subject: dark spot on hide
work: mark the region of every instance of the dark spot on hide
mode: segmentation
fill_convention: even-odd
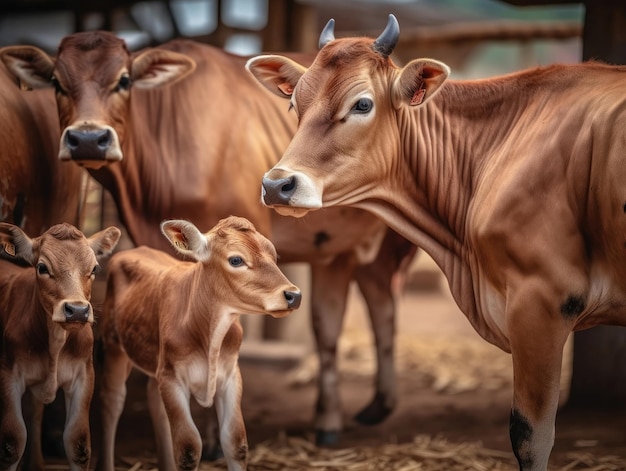
[[[561,306],[561,313],[567,318],[571,317],[575,317],[581,314],[585,308],[585,302],[583,298],[578,296],[569,296],[566,300]]]
[[[521,469],[532,469],[533,456],[530,450],[530,442],[533,432],[532,426],[526,417],[521,414],[518,410],[512,409],[511,413],[509,430],[512,447]]]
[[[241,462],[243,463],[247,462],[248,456],[248,451],[249,451],[247,443],[242,443],[238,448],[236,454],[236,459]]]
[[[314,239],[314,243],[315,247],[319,248],[324,244],[330,241],[330,237],[327,233],[322,231],[315,234]]]

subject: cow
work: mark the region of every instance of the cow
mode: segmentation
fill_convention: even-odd
[[[0,150],[0,221],[19,225],[29,236],[38,235],[55,224],[63,222],[78,223],[78,213],[82,180],[84,173],[81,169],[61,162],[57,159],[59,149],[58,136],[60,131],[54,96],[51,90],[36,90],[19,93],[15,76],[7,70],[3,63],[0,63]]]
[[[289,99],[299,119],[299,128],[278,164],[268,171],[262,180],[263,202],[288,215],[302,216],[323,207],[350,205],[373,212],[396,231],[428,252],[443,270],[456,302],[482,338],[512,354],[514,388],[510,420],[510,440],[521,470],[546,470],[554,440],[563,347],[570,332],[602,324],[626,325],[626,293],[624,158],[626,68],[598,63],[558,64],[525,70],[503,76],[471,81],[448,80],[449,67],[434,59],[416,59],[399,68],[389,56],[399,37],[399,25],[392,15],[379,38],[335,38],[331,21],[320,37],[323,47],[309,69],[281,55],[267,55],[251,59],[246,67],[268,89]]]
[[[114,471],[114,446],[117,423],[124,405],[125,383],[132,366],[149,375],[148,392],[150,410],[155,422],[159,470],[197,470],[202,450],[201,439],[191,417],[189,402],[190,395],[202,406],[209,407],[215,403],[219,421],[221,445],[230,471],[246,470],[248,451],[246,433],[240,405],[242,388],[238,357],[242,336],[239,314],[266,314],[282,318],[300,306],[301,291],[287,279],[277,266],[277,253],[272,243],[257,231],[247,219],[232,216],[222,220],[205,235],[190,222],[182,220],[166,220],[161,225],[162,232],[175,249],[189,261],[182,261],[162,251],[143,246],[119,252],[111,258],[108,271],[106,297],[101,322],[105,356],[101,390],[102,406],[103,440],[98,470]]]
[[[312,322],[320,360],[319,391],[314,420],[318,444],[337,442],[343,424],[336,366],[336,354],[350,282],[356,279],[366,300],[374,332],[378,362],[374,399],[355,416],[364,424],[380,423],[393,411],[396,401],[393,355],[395,301],[391,286],[416,252],[415,246],[387,229],[381,221],[362,210],[344,208],[328,210],[299,221],[278,215],[260,205],[257,183],[285,149],[296,128],[296,120],[287,111],[285,102],[261,89],[244,70],[246,59],[210,46],[186,40],[176,40],[131,54],[122,40],[108,32],[76,33],[64,38],[54,59],[34,47],[13,46],[2,49],[0,57],[20,80],[32,87],[55,87],[62,132],[59,159],[72,161],[83,167],[113,195],[122,222],[135,245],[146,245],[176,254],[157,229],[162,219],[180,218],[192,221],[202,230],[209,230],[219,219],[234,214],[247,218],[275,244],[282,263],[308,262],[312,269]],[[308,55],[294,55],[301,61],[312,60]]]
[[[63,439],[70,470],[88,470],[91,452],[89,421],[89,409],[94,388],[93,345],[93,309],[90,303],[91,289],[100,260],[109,255],[115,247],[121,234],[120,230],[112,226],[87,238],[75,226],[65,223],[54,225],[41,235],[32,239],[16,225],[0,222],[0,469],[16,470],[28,442],[28,452],[24,457],[23,470],[44,469],[44,464],[41,449],[41,421],[44,405],[53,402],[59,388],[63,390],[66,407],[66,419]],[[27,425],[23,418],[21,400],[27,391],[33,402],[33,412]]]

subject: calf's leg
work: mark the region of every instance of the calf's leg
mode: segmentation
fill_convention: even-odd
[[[26,445],[27,433],[26,426],[22,414],[21,398],[24,390],[18,386],[9,375],[3,374],[0,370],[0,470],[6,470],[15,471],[22,456]]]
[[[226,377],[224,382],[218,386],[215,399],[215,403],[220,429],[220,440],[229,471],[243,471],[247,469],[248,455],[248,448],[247,437],[241,407],[242,383],[240,371],[235,359],[234,363],[231,367],[231,374]]]
[[[174,469],[180,471],[192,471],[197,469],[200,461],[202,450],[202,440],[193,420],[190,409],[190,395],[184,386],[178,382],[173,372],[167,372],[157,377],[160,392],[170,424],[171,430],[175,465]]]
[[[148,404],[155,434],[159,469],[165,471],[175,469],[175,463],[173,453],[172,433],[166,411],[161,397],[156,379],[151,377],[148,381],[147,386],[147,392]]]
[[[101,471],[115,471],[115,439],[118,422],[123,410],[127,391],[126,382],[133,366],[127,356],[119,347],[109,346],[105,351],[100,389],[101,407],[101,443],[96,470]]]
[[[89,410],[93,394],[95,377],[93,366],[93,360],[90,352],[89,356],[85,361],[84,367],[69,385],[63,385],[66,405],[66,416],[65,429],[63,435],[66,455],[69,461],[71,471],[88,470],[91,457],[91,442],[89,422]]]
[[[42,448],[42,424],[44,412],[44,404],[35,398],[30,391],[26,391],[23,397],[24,402],[23,415],[27,429],[27,440],[21,467],[24,471],[33,470],[43,470],[45,465]],[[61,424],[49,424],[53,426],[61,428]]]

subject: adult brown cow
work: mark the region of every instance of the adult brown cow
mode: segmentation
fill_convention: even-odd
[[[416,59],[400,69],[388,58],[400,34],[396,19],[391,15],[387,27],[378,39],[357,38],[334,39],[331,22],[323,35],[325,45],[309,69],[281,56],[258,57],[248,62],[248,69],[271,90],[280,95],[292,89],[291,102],[299,118],[299,129],[279,163],[263,177],[264,201],[281,212],[301,216],[321,207],[348,205],[372,211],[400,233],[429,252],[447,276],[455,300],[482,337],[513,355],[514,392],[510,424],[511,445],[522,470],[545,470],[553,444],[563,346],[570,332],[600,324],[626,324],[626,267],[625,260],[626,202],[624,153],[626,121],[626,68],[593,63],[551,66],[478,81],[446,81],[449,67],[432,59]]]
[[[313,325],[320,357],[319,394],[315,422],[319,443],[336,441],[342,422],[335,356],[351,279],[357,280],[368,305],[376,341],[378,364],[375,398],[356,417],[363,423],[378,423],[392,411],[396,401],[393,356],[394,304],[391,281],[404,261],[415,253],[415,246],[386,229],[384,224],[364,211],[344,208],[326,211],[300,221],[280,216],[259,204],[258,181],[286,147],[296,128],[296,119],[287,113],[285,102],[262,90],[244,70],[245,59],[206,45],[180,40],[131,55],[123,41],[109,32],[92,32],[72,35],[62,41],[55,60],[36,48],[19,46],[2,49],[1,57],[21,80],[33,87],[54,85],[63,133],[59,157],[83,165],[112,194],[123,222],[135,244],[172,250],[157,229],[161,219],[180,218],[193,221],[201,230],[208,230],[221,218],[234,214],[250,219],[261,233],[269,234],[283,262],[304,261],[312,264],[312,307]],[[187,74],[184,79],[156,91],[155,87],[175,81]]]
[[[276,317],[286,316],[300,306],[301,292],[279,271],[275,247],[245,219],[232,216],[222,220],[205,235],[188,221],[168,220],[160,224],[165,237],[188,261],[181,261],[161,251],[144,246],[120,252],[113,257],[108,268],[107,292],[102,319],[102,331],[106,355],[102,383],[103,444],[97,470],[114,471],[114,448],[116,427],[124,405],[126,380],[133,365],[149,376],[149,403],[155,426],[160,470],[197,470],[202,448],[200,436],[190,414],[189,397],[193,397],[203,408],[215,404],[218,414],[222,447],[229,471],[247,470],[248,448],[245,426],[240,407],[242,388],[238,357],[242,336],[239,314],[267,314]]]
[[[21,93],[17,90],[15,77],[7,71],[4,64],[0,64],[0,221],[16,224],[31,236],[39,235],[53,225],[62,222],[76,222],[80,196],[82,171],[74,166],[64,164],[57,160],[59,127],[58,117],[54,110],[54,95],[48,90],[37,90]]]
[[[40,236],[32,239],[14,224],[0,223],[0,469],[16,470],[28,441],[30,446],[24,459],[23,470],[45,469],[41,450],[41,421],[44,405],[54,401],[59,387],[64,391],[66,410],[64,444],[71,471],[88,470],[91,452],[89,421],[89,409],[94,387],[93,350],[93,333],[91,327],[94,317],[90,299],[92,285],[99,260],[111,254],[121,234],[118,228],[110,227],[87,238],[78,229],[67,223],[54,225]],[[34,401],[34,411],[26,425],[22,414],[22,396],[28,391]]]

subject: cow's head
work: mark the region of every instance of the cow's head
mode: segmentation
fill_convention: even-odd
[[[283,317],[299,307],[301,300],[301,291],[289,281],[278,267],[276,250],[272,243],[255,229],[248,219],[232,216],[218,222],[207,234],[202,233],[190,222],[179,220],[164,221],[161,225],[162,232],[178,252],[203,264],[212,292],[211,302],[216,302],[236,313],[252,313],[269,314],[275,317]]]
[[[129,52],[124,41],[110,32],[97,31],[72,34],[64,38],[60,44],[56,58],[51,57],[38,48],[30,46],[11,46],[0,49],[0,57],[7,67],[17,78],[23,87],[32,88],[54,87],[62,132],[60,143],[59,160],[72,161],[89,168],[97,168],[123,158],[121,144],[130,110],[131,89],[136,88],[149,89],[172,83],[194,70],[195,64],[192,59],[175,52],[158,49],[149,49],[134,55]]]
[[[93,311],[90,301],[92,285],[98,265],[99,260],[111,254],[122,233],[115,227],[110,227],[87,238],[75,227],[66,223],[53,226],[39,237],[31,239],[17,226],[7,223],[0,223],[0,252],[1,258],[21,264],[25,263],[32,265],[40,303],[44,310],[50,315],[52,322],[57,323],[67,330],[80,327],[88,323],[93,323]]]
[[[264,175],[262,186],[262,200],[266,205],[274,207],[281,214],[299,217],[312,210],[327,206],[355,204],[372,196],[371,192],[403,169],[398,166],[398,157],[403,145],[415,145],[400,142],[397,116],[410,108],[423,106],[437,91],[450,73],[446,65],[432,59],[415,59],[402,68],[397,67],[389,57],[398,40],[399,26],[394,16],[390,14],[387,26],[378,39],[358,38],[334,39],[334,20],[329,21],[320,38],[320,50],[313,64],[308,69],[285,57],[273,55],[259,56],[248,61],[246,67],[260,83],[276,95],[290,99],[299,120],[299,127],[292,141],[279,162]]]

